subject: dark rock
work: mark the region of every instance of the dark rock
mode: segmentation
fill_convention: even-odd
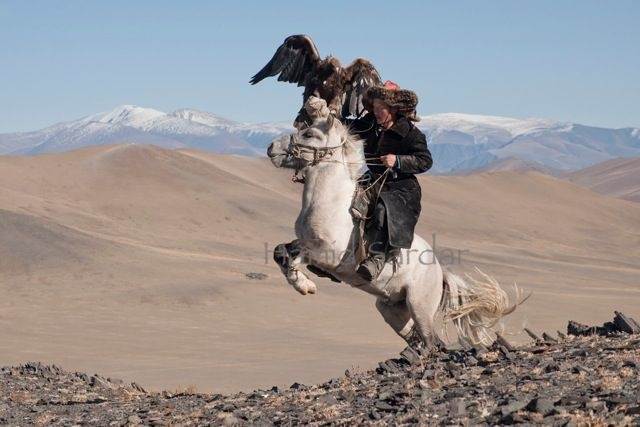
[[[544,368],[544,372],[549,373],[553,372],[558,371],[560,370],[560,366],[556,363],[552,363],[554,362],[547,364]]]
[[[268,278],[268,275],[264,273],[254,272],[247,272],[249,273],[245,273],[245,275],[248,279],[253,280],[264,280]]]
[[[338,396],[340,400],[345,400],[343,401],[351,402],[355,401],[356,397],[357,397],[356,392],[356,391],[349,389],[345,390],[341,390],[338,392]]]
[[[553,427],[577,427],[577,426],[573,421],[571,418],[565,417],[567,418],[562,418],[554,420],[553,424]]]
[[[460,364],[452,362],[448,362],[445,364],[445,368],[451,376],[455,376],[456,373],[462,370],[462,366]]]
[[[513,352],[506,351],[506,348],[503,352],[505,358],[510,361],[515,361],[513,360],[517,359],[517,355]]]
[[[579,365],[576,365],[571,368],[571,372],[575,374],[585,373],[586,375],[591,374],[591,371],[583,366]]]
[[[545,332],[542,335],[543,340],[547,343],[551,344],[555,344],[558,343],[558,340],[554,338],[550,335]]]
[[[408,346],[400,353],[400,356],[406,360],[411,366],[420,362],[420,356],[412,347]]]
[[[131,385],[132,388],[142,393],[146,393],[146,390],[142,387],[136,383],[134,382],[132,382]]]
[[[370,418],[374,420],[380,420],[382,417],[380,413],[373,408],[370,411]]]
[[[306,385],[296,382],[290,386],[290,389],[297,390],[307,390],[308,388]]]
[[[619,328],[616,326],[614,322],[605,322],[601,327],[597,327],[598,333],[599,335],[603,335],[603,336],[620,332]]]
[[[383,411],[389,412],[391,411],[395,411],[396,409],[395,407],[385,401],[377,400],[374,405],[376,409]]]
[[[436,375],[436,371],[432,369],[428,369],[423,372],[422,378],[427,380],[431,380],[435,379]]]
[[[474,357],[470,355],[465,359],[465,361],[466,365],[470,366],[474,366],[478,365],[478,360]]]
[[[320,395],[317,399],[317,401],[321,402],[327,405],[334,405],[338,403],[337,399],[334,395],[330,394],[323,394],[325,395]]]
[[[380,362],[379,364],[379,368],[382,374],[383,373],[385,372],[390,373],[396,373],[400,372],[400,368],[398,364],[393,360],[386,360],[388,361]]]
[[[606,402],[602,401],[590,401],[585,403],[585,406],[584,404],[585,409],[589,409],[595,411],[595,412],[599,412],[603,411],[607,409],[607,405]]]
[[[609,406],[614,406],[622,404],[629,404],[634,403],[638,400],[635,396],[631,396],[619,394],[615,395],[609,395],[604,398]]]
[[[638,405],[634,406],[631,406],[626,409],[625,410],[625,414],[628,415],[640,415],[640,406]]]
[[[379,393],[378,394],[378,399],[381,400],[387,400],[394,396],[395,392],[395,390],[391,387],[386,387],[388,388],[381,389]]]
[[[592,326],[592,327],[572,321],[569,322],[567,330],[570,335],[581,336],[597,335],[606,336],[621,332],[632,334],[636,334],[640,333],[640,326],[634,319],[627,316],[622,313],[616,311],[612,322],[606,322],[601,326]]]
[[[332,378],[327,384],[328,385],[331,387],[336,387],[340,385],[340,379],[336,378]]]
[[[551,414],[554,410],[554,403],[552,400],[545,398],[533,398],[528,404],[526,408],[530,411],[542,414],[544,416]]]
[[[583,348],[578,348],[580,349],[575,349],[570,351],[569,354],[572,358],[573,357],[583,358],[588,356],[590,352],[587,349]]]
[[[455,418],[464,416],[467,412],[466,411],[466,406],[464,400],[459,398],[454,398],[456,399],[452,399],[449,403],[449,414],[453,417]]]
[[[617,330],[631,334],[640,334],[640,327],[635,320],[629,318],[622,313],[615,310],[615,316],[613,322],[617,329]]]
[[[531,353],[536,354],[546,353],[548,350],[548,348],[544,346],[540,346],[542,347],[536,347],[530,350]]]
[[[569,321],[567,328],[568,335],[579,336],[583,336],[596,335],[598,332],[596,327],[592,327],[573,321]]]
[[[511,414],[511,413],[519,411],[528,406],[529,400],[516,400],[500,407],[500,411],[503,416],[505,416]]]
[[[540,342],[541,341],[540,337],[539,337],[533,332],[529,329],[528,328],[524,328],[524,330],[530,337],[531,338],[536,342]]]
[[[514,347],[503,337],[498,333],[496,333],[496,342],[506,349],[508,352],[514,351]]]

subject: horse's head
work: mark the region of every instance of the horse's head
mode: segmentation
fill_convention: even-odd
[[[273,140],[268,148],[267,153],[274,165],[278,167],[301,169],[305,167],[314,165],[327,158],[332,157],[335,151],[340,149],[344,143],[344,136],[346,131],[341,123],[330,112],[325,101],[319,98],[311,96],[307,101],[304,106],[309,117],[312,121],[310,125],[290,135],[283,135]]]

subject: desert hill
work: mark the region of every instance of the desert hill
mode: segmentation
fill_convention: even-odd
[[[640,201],[640,157],[634,157],[632,158],[618,158],[599,163],[589,167],[573,172],[564,174],[564,177],[577,184],[591,189],[599,193],[637,202]]]
[[[293,224],[299,208],[301,187],[290,182],[290,171],[276,170],[266,159],[214,154],[191,149],[170,150],[154,146],[130,144],[88,147],[70,152],[32,156],[0,156],[0,337],[0,365],[12,365],[35,359],[134,381],[153,389],[194,385],[202,391],[234,391],[295,381],[316,382],[350,368],[365,368],[396,353],[403,345],[374,310],[372,296],[319,278],[319,295],[302,297],[287,285],[270,257],[274,245],[293,239]],[[540,173],[507,171],[458,176],[422,176],[423,214],[417,231],[431,241],[434,232],[438,258],[457,272],[471,272],[476,265],[508,286],[514,282],[535,294],[526,305],[504,322],[504,333],[518,342],[524,325],[549,330],[561,329],[567,316],[590,324],[605,321],[614,308],[629,311],[640,302],[640,205],[603,196],[573,184]]]
[[[551,175],[556,175],[560,172],[556,170],[534,161],[523,160],[515,157],[508,157],[496,160],[486,165],[476,169],[471,169],[463,172],[453,173],[456,175],[466,175],[478,173],[507,171],[516,172],[523,172],[534,171]]]

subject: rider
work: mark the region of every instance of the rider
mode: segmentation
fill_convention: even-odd
[[[415,175],[429,170],[432,165],[432,157],[428,148],[425,135],[412,123],[419,120],[416,114],[417,96],[413,91],[402,89],[395,83],[388,81],[382,86],[372,87],[364,93],[363,104],[368,113],[363,117],[351,122],[353,131],[357,132],[365,142],[365,154],[368,159],[379,160],[380,165],[368,165],[373,180],[380,178],[377,182],[383,183],[371,217],[366,225],[369,244],[369,256],[359,265],[357,273],[369,282],[377,277],[385,264],[388,254],[397,254],[400,248],[410,248],[413,241],[414,229],[421,211],[421,188]]]

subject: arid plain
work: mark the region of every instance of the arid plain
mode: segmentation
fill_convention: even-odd
[[[191,150],[172,151],[153,146],[120,144],[28,157],[0,156],[0,365],[13,365],[33,360],[57,364],[69,369],[121,378],[154,389],[181,389],[192,386],[201,391],[225,392],[321,381],[353,368],[368,368],[400,351],[403,345],[374,309],[373,297],[347,286],[318,278],[319,294],[302,297],[287,285],[270,256],[274,245],[294,239],[293,224],[300,205],[301,186],[290,182],[290,172],[274,169],[266,159],[217,155]],[[640,203],[593,192],[566,180],[536,172],[516,170],[478,173],[465,176],[422,176],[423,212],[417,231],[435,243],[436,253],[453,271],[472,273],[475,265],[498,279],[510,292],[514,283],[533,296],[501,325],[506,337],[515,341],[526,341],[523,326],[538,331],[564,330],[568,318],[595,325],[609,320],[614,309],[636,314],[640,301]],[[266,274],[263,280],[246,277],[251,272]]]

